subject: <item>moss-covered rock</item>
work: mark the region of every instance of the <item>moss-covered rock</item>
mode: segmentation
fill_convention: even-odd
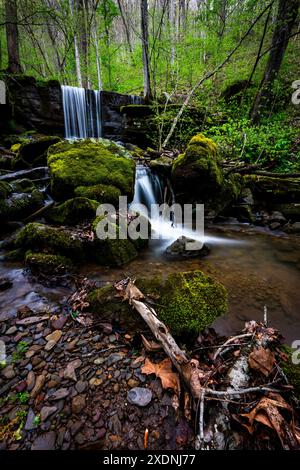
[[[172,168],[172,178],[177,200],[182,203],[205,203],[206,209],[215,211],[219,213],[238,198],[242,187],[240,178],[233,175],[225,177],[220,166],[217,153],[217,146],[212,140],[207,138],[201,133],[192,138],[185,152],[177,157],[174,161]]]
[[[97,184],[99,185],[87,186],[80,186],[75,189],[75,195],[78,196],[95,200],[99,203],[104,204],[112,204],[115,206],[117,206],[119,202],[119,198],[121,195],[121,190],[111,185],[107,185]]]
[[[48,153],[48,163],[50,171],[52,195],[60,200],[64,200],[74,196],[75,189],[81,186],[110,185],[119,189],[123,195],[127,195],[131,200],[133,196],[135,175],[135,164],[133,160],[125,149],[112,142],[103,140],[99,142],[91,139],[80,141],[59,143],[49,148]]]
[[[35,137],[28,141],[21,143],[16,156],[13,163],[13,166],[16,170],[33,166],[45,166],[47,163],[47,151],[49,147],[61,141],[60,137],[50,136],[44,136],[40,137]]]
[[[104,218],[100,217],[97,217],[92,226],[95,236],[91,254],[95,262],[102,265],[111,266],[120,266],[125,264],[137,257],[138,253],[135,244],[129,239],[120,239],[118,224],[108,223],[116,235],[116,239],[109,238],[103,239],[98,238],[97,233],[97,225]]]
[[[290,203],[274,205],[272,208],[273,210],[281,212],[287,220],[294,222],[300,221],[300,202],[296,203]]]
[[[2,181],[0,181],[0,199],[6,199],[12,192],[12,188],[10,184],[6,182]]]
[[[32,250],[39,252],[45,252],[51,254],[58,254],[63,255],[71,259],[75,262],[82,262],[85,258],[85,252],[84,245],[81,240],[71,231],[44,225],[40,223],[29,223],[18,232],[15,242],[15,247],[23,249],[23,251]]]
[[[90,221],[95,219],[96,211],[98,206],[98,202],[93,200],[88,199],[84,197],[78,197],[69,200],[57,206],[53,207],[47,211],[46,216],[46,220],[53,224],[60,225],[75,225],[81,222],[86,221]]]
[[[147,296],[155,299],[156,303],[155,309],[160,319],[170,328],[172,333],[176,334],[187,333],[198,333],[202,330],[211,325],[218,316],[226,313],[227,309],[227,294],[225,289],[222,285],[200,271],[192,271],[194,272],[176,273],[170,275],[164,280],[159,277],[152,279],[138,279],[136,282],[137,287]],[[115,297],[116,293],[112,286],[106,286],[90,293],[88,300],[92,312],[102,315],[113,315],[118,312],[121,319],[126,320],[135,315],[131,308],[128,304],[122,303],[119,299]]]
[[[287,359],[286,361],[282,360],[280,364],[281,367],[286,376],[289,381],[290,384],[293,385],[295,394],[300,401],[300,364],[293,364],[292,359],[292,355],[295,350],[293,350],[287,345],[283,345],[282,347],[281,345],[281,350],[287,355]]]
[[[42,193],[38,190],[35,190],[30,193],[14,193],[4,200],[0,200],[0,215],[2,221],[23,220],[44,205],[44,198]]]
[[[13,191],[14,192],[25,193],[29,193],[33,191],[34,191],[35,187],[34,183],[29,179],[25,178],[18,180],[16,180],[13,182],[11,184]]]
[[[63,256],[44,253],[36,253],[29,251],[26,253],[25,260],[26,266],[35,274],[40,274],[40,273],[52,275],[60,275],[64,274],[73,270],[73,266],[71,260]]]
[[[300,202],[300,178],[277,178],[258,175],[246,175],[244,179],[245,186],[249,187],[253,194],[255,201],[271,203],[279,203]]]

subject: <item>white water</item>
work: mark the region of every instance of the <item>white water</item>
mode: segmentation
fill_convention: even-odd
[[[159,212],[156,206],[164,203],[164,189],[162,181],[159,176],[151,172],[150,168],[138,165],[136,171],[136,176],[134,198],[130,206],[130,210],[138,212],[148,217],[151,223],[152,233],[152,239],[160,240],[159,249],[164,249],[179,238],[183,236],[190,239],[195,240],[203,244],[215,244],[230,245],[243,244],[243,242],[220,237],[212,236],[204,234],[204,230],[197,231],[191,228],[188,228],[182,224],[166,218]],[[175,203],[173,199],[172,204]]]
[[[65,135],[66,139],[84,139],[90,137],[98,138],[101,137],[101,97],[99,91],[86,90],[82,88],[67,86],[62,86],[62,92],[65,128]]]

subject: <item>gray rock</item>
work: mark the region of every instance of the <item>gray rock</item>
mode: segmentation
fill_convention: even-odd
[[[80,381],[82,380],[78,381],[76,385],[75,386],[76,389],[79,394],[85,391],[88,386],[88,383],[85,381]]]
[[[60,400],[67,397],[69,394],[69,389],[65,388],[60,388],[62,389],[59,389],[50,396],[49,399],[52,401]]]
[[[130,404],[137,405],[137,406],[144,407],[148,405],[151,402],[152,398],[152,394],[151,390],[145,388],[139,387],[135,387],[128,391],[127,398]]]
[[[25,426],[25,430],[29,431],[37,428],[37,424],[35,423],[35,419],[36,417],[34,412],[31,407],[28,412],[26,421]]]
[[[31,450],[54,450],[55,448],[56,434],[54,431],[50,431],[45,433],[38,436],[34,441],[31,447]]]
[[[16,326],[12,326],[6,331],[6,335],[10,335],[14,334],[17,330],[17,327]]]
[[[50,416],[57,411],[57,407],[55,406],[50,406],[52,407],[46,406],[44,406],[41,410],[40,414],[41,416],[41,421],[43,422],[47,420],[49,416]]]

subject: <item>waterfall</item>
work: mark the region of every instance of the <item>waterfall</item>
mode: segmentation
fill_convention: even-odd
[[[67,139],[85,138],[92,137],[97,138],[101,137],[101,98],[100,91],[90,90],[86,90],[82,88],[67,86],[62,86],[62,93],[65,127],[65,135]]]
[[[144,104],[144,98],[140,96],[136,95],[129,95],[130,99],[132,105],[140,105]]]
[[[151,172],[150,168],[141,165],[137,165],[136,171],[136,175],[134,197],[131,207],[133,207],[133,204],[142,204],[146,207],[149,215],[151,211],[151,206],[158,204],[163,204],[164,200],[164,196],[163,185],[161,180],[158,175]]]

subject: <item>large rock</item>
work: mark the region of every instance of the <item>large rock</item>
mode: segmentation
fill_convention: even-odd
[[[69,200],[52,208],[48,210],[46,216],[46,220],[53,224],[62,225],[68,225],[72,226],[84,221],[90,221],[95,219],[98,202],[84,197],[78,197]]]
[[[186,332],[193,333],[198,333],[202,330],[211,325],[218,316],[226,313],[227,309],[227,294],[225,289],[222,285],[200,271],[195,271],[191,272],[174,273],[168,276],[165,280],[159,277],[152,279],[138,279],[135,284],[147,297],[155,299],[155,308],[159,317],[171,330],[175,334]],[[111,286],[105,286],[90,293],[88,297],[88,301],[90,305],[89,309],[95,313],[107,317],[108,315],[122,322],[128,324],[138,321],[134,313],[128,303],[122,302],[117,298],[115,289]]]
[[[44,206],[44,199],[43,195],[40,191],[35,189],[30,193],[12,193],[5,199],[0,199],[0,214],[2,222],[7,221],[18,220],[22,220],[40,208]]]
[[[49,147],[61,141],[60,137],[50,136],[43,136],[39,137],[35,137],[28,141],[21,144],[19,148],[15,160],[14,158],[13,166],[16,170],[33,166],[34,167],[45,166],[47,163],[47,151]]]
[[[48,163],[50,171],[51,181],[51,188],[53,196],[60,200],[65,200],[74,196],[76,188],[84,186],[87,187],[98,185],[109,185],[119,189],[123,195],[125,195],[132,199],[134,190],[135,170],[135,165],[134,161],[126,150],[122,147],[110,141],[103,139],[99,142],[91,139],[80,141],[59,143],[49,148],[48,153]]]
[[[237,176],[233,176],[225,177],[220,166],[217,153],[217,146],[212,140],[207,138],[202,134],[198,134],[190,140],[189,144],[185,152],[177,157],[174,162],[172,168],[172,176],[173,184],[177,201],[181,203],[204,203],[206,210],[213,210],[216,214],[219,213],[232,203],[238,199],[241,189],[241,182]]]
[[[250,188],[254,196],[255,202],[259,202],[276,204],[285,203],[296,203],[300,201],[300,178],[279,178],[257,175],[249,175],[244,177],[244,182],[246,186]]]

